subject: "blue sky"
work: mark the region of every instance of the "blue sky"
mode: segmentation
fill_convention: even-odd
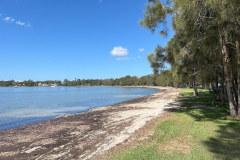
[[[148,30],[142,28],[139,24],[139,20],[143,18],[145,6],[147,0],[2,0],[0,3],[0,53],[1,57],[0,68],[0,80],[26,80],[30,79],[35,80],[61,80],[66,79],[71,80],[75,78],[86,79],[96,79],[119,78],[127,75],[140,77],[148,74],[152,74],[152,70],[149,65],[146,58],[147,54],[151,53],[158,44],[165,45],[174,33],[171,30],[169,38],[162,38],[156,33],[152,33]]]

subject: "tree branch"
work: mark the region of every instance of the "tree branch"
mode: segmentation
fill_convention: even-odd
[[[162,6],[165,8],[170,8],[172,10],[177,11],[181,13],[182,12],[177,9],[172,7],[166,6]]]
[[[196,72],[188,76],[192,77],[195,76],[202,71],[200,70]]]

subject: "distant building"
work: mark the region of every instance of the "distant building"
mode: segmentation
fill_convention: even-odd
[[[58,85],[54,83],[55,84],[51,84],[52,88],[53,87],[59,86]]]
[[[45,84],[39,83],[38,86],[45,87],[49,85],[47,84]]]

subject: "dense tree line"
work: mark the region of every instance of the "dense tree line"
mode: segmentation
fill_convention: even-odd
[[[172,22],[172,28],[176,31],[174,36],[165,47],[157,46],[154,53],[148,55],[148,59],[154,72],[161,75],[157,79],[157,83],[160,85],[187,86],[192,86],[194,89],[194,94],[197,95],[197,88],[200,87],[208,88],[214,95],[216,100],[229,101],[230,113],[232,117],[240,117],[240,54],[239,50],[240,24],[240,0],[234,0],[167,0],[167,3],[164,3],[159,0],[149,0],[144,16],[140,23],[144,27],[154,32],[158,29],[161,36],[167,36],[168,30],[167,20],[170,15]],[[163,71],[166,63],[171,64],[171,70]]]
[[[62,82],[58,80],[52,81],[54,80],[40,81],[34,81],[30,79],[29,80],[25,80],[21,82],[12,80],[6,81],[0,81],[0,85],[1,87],[5,87],[20,86],[27,86],[29,87],[34,86],[38,86],[39,83],[44,84],[46,84],[50,86],[51,84],[55,84],[60,85],[62,84]]]
[[[42,81],[35,81],[29,80],[21,82],[15,82],[14,80],[8,81],[0,81],[0,86],[4,87],[15,86],[37,86],[41,83],[42,84],[47,84],[44,86],[50,86],[53,84],[55,84],[59,86],[150,86],[157,85],[156,80],[156,75],[151,75],[143,76],[139,78],[136,76],[132,76],[132,77],[128,75],[129,76],[127,76],[120,78],[112,79],[114,78],[108,79],[78,79],[72,80],[70,81],[66,79],[62,82],[58,80],[52,81],[54,80]]]

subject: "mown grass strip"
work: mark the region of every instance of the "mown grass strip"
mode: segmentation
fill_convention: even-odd
[[[186,104],[187,109],[183,109],[173,112],[174,118],[161,122],[155,129],[155,134],[148,139],[144,141],[133,149],[125,149],[114,155],[114,160],[146,160],[169,159],[234,159],[240,159],[239,153],[240,147],[240,120],[234,119],[228,117],[228,109],[220,108],[222,109],[200,108],[191,108],[194,105],[208,105],[210,100],[211,95],[205,90],[201,90],[198,97],[192,97],[192,90],[186,89],[182,89],[182,94],[178,99],[183,105]]]

